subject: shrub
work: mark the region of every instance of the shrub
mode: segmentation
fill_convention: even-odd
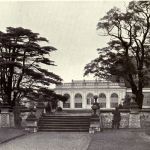
[[[59,106],[57,109],[58,112],[61,112],[62,110],[61,106],[60,108]]]

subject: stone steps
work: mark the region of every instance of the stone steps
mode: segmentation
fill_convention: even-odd
[[[90,120],[90,116],[68,116],[64,115],[66,116],[58,115],[59,116],[55,115],[45,115],[41,117],[38,123],[38,131],[53,132],[88,132],[89,130]]]
[[[64,125],[68,125],[72,126],[77,125],[78,126],[82,125],[85,126],[90,124],[87,124],[87,122],[82,123],[82,122],[73,123],[71,122],[72,123],[68,122],[61,122],[62,127]],[[44,125],[42,126],[48,125],[52,125],[50,126],[55,125],[57,126],[58,124],[60,127],[60,122],[42,122],[44,121],[40,122],[39,121],[38,125]]]
[[[42,129],[44,128],[40,129],[37,131],[42,132],[87,132],[90,130],[88,129],[80,129],[82,128],[78,129]]]

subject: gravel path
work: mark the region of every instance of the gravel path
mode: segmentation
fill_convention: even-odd
[[[20,129],[10,128],[0,128],[0,143],[2,143],[9,140],[14,139],[14,138],[19,137],[26,134],[26,132]]]
[[[105,130],[102,132],[94,134],[85,133],[67,132],[59,132],[61,133],[55,132],[40,132],[33,134],[31,134],[18,138],[7,143],[0,144],[0,150],[149,150],[150,148],[150,136],[144,134],[144,132],[137,130],[126,130],[120,129],[118,130]]]
[[[150,136],[145,135],[144,132],[143,132],[136,130],[124,130],[121,129],[117,130],[107,130],[93,135],[93,137],[90,144],[88,148],[88,150],[150,150]]]
[[[91,135],[87,133],[71,133],[73,132],[65,133],[46,132],[39,132],[37,133],[19,138],[11,141],[7,143],[3,144],[0,145],[0,150],[87,150],[87,148],[90,142],[91,138],[92,135]]]

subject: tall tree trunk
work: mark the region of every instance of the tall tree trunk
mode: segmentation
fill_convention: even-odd
[[[142,70],[143,64],[141,61],[141,66],[138,73],[138,79],[139,77],[138,85],[138,89],[136,97],[137,104],[138,104],[140,109],[142,109],[144,95],[143,94],[143,75]]]
[[[20,115],[21,113],[19,103],[19,102],[16,98],[16,102],[14,108],[14,119],[15,127],[20,128],[21,127],[21,123],[22,119]]]
[[[143,94],[143,82],[141,76],[141,74],[139,74],[139,78],[138,85],[136,85],[131,74],[129,74],[130,83],[129,81],[132,91],[132,93],[135,94],[136,98],[135,100],[138,105],[141,110],[142,108],[144,95]]]
[[[135,90],[132,89],[132,93],[135,94],[136,98],[135,100],[138,105],[140,109],[142,109],[143,101],[144,96],[141,90],[137,90],[133,89]]]
[[[138,91],[136,95],[136,101],[140,109],[142,109],[144,96],[142,92],[143,91]]]

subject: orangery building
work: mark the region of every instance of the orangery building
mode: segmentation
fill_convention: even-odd
[[[130,95],[131,93],[131,89],[126,87],[124,82],[116,83],[110,81],[92,80],[71,80],[73,81],[69,83],[65,83],[56,86],[55,91],[57,94],[66,95],[68,98],[67,102],[63,103],[64,102],[59,102],[59,106],[63,108],[64,109],[90,109],[94,100],[92,96],[97,95],[98,97],[98,101],[100,104],[101,108],[105,109],[109,109],[114,108],[119,104],[122,104],[125,97],[125,95]],[[144,92],[143,108],[150,108],[150,88],[144,88],[143,92]]]

